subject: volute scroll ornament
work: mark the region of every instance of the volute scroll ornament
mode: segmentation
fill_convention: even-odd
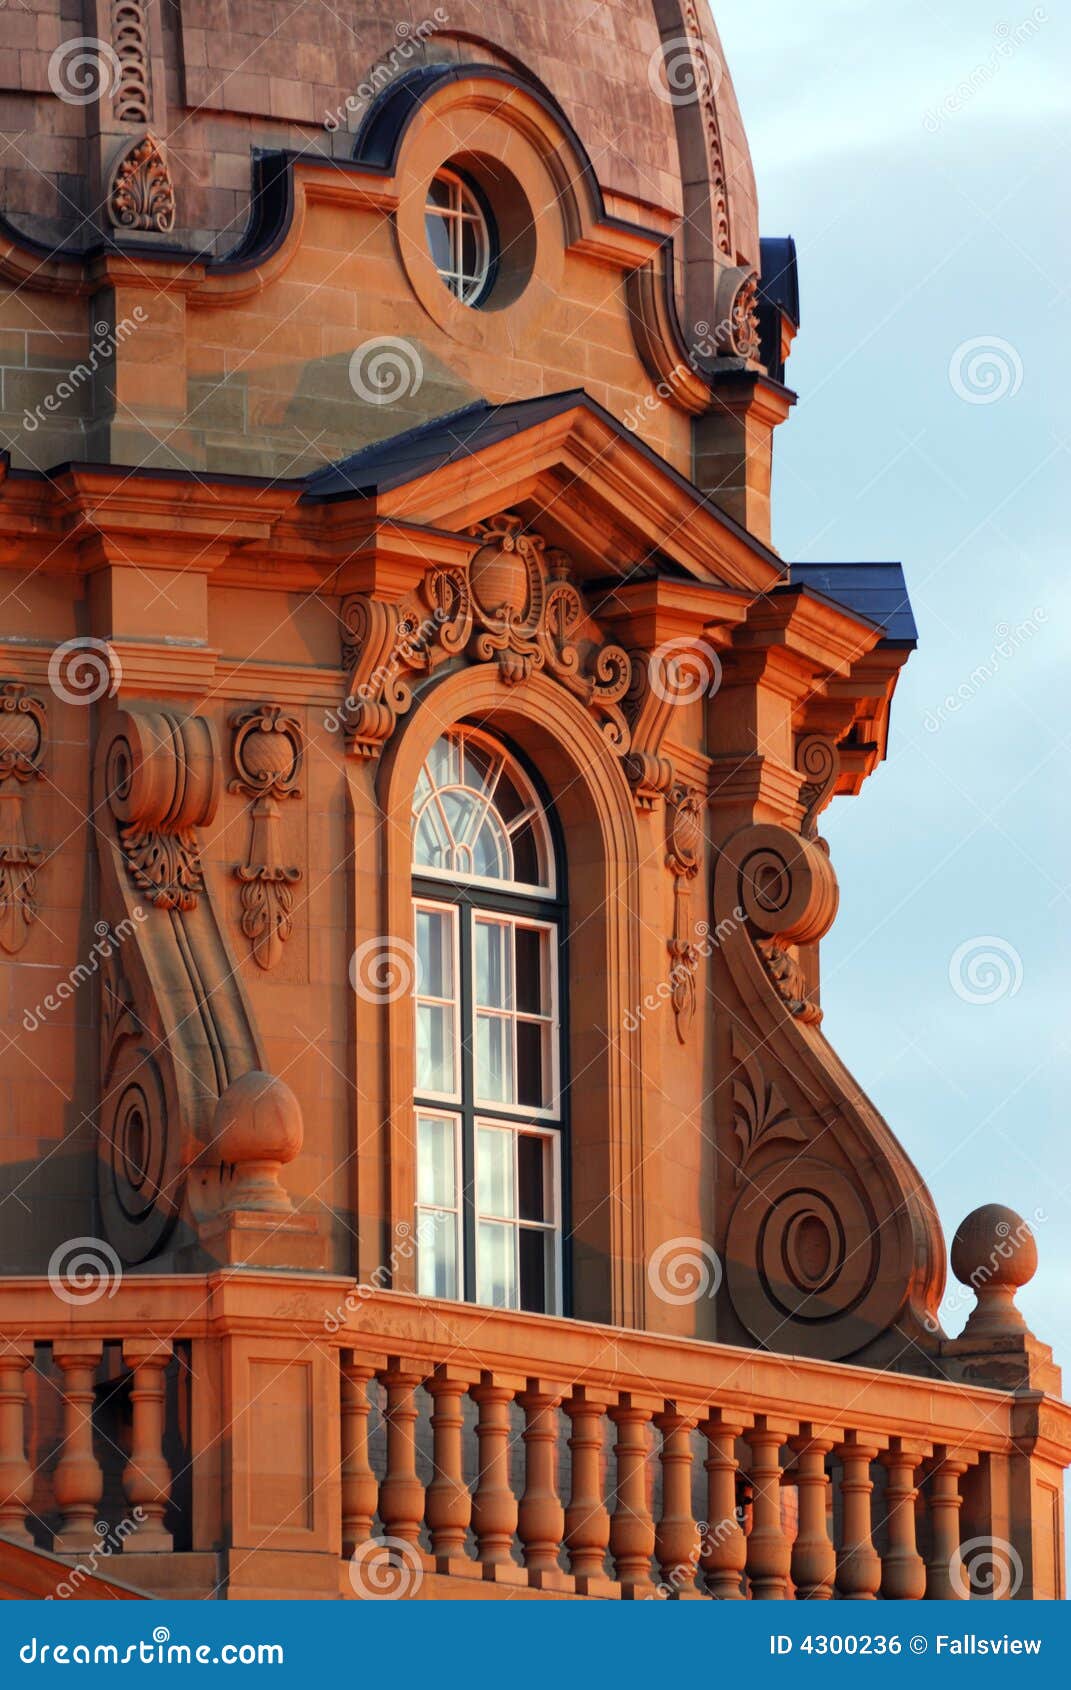
[[[882,1118],[837,1058],[811,1015],[787,1013],[782,984],[771,976],[770,952],[790,955],[792,946],[816,942],[829,929],[837,908],[836,879],[823,846],[776,824],[754,824],[729,837],[718,854],[714,894],[715,916],[740,908],[745,921],[725,924],[719,951],[728,975],[723,984],[732,1021],[732,1132],[736,1141],[737,1193],[730,1206],[724,1243],[729,1297],[738,1318],[750,1334],[770,1348],[831,1359],[897,1354],[907,1337],[923,1352],[934,1349],[934,1316],[944,1285],[944,1247],[937,1215],[921,1178]]]
[[[283,863],[280,836],[280,800],[301,797],[297,783],[303,761],[304,737],[299,723],[276,705],[263,704],[252,710],[234,715],[230,721],[235,733],[232,755],[237,773],[229,790],[253,798],[250,842],[246,861],[234,870],[241,887],[242,931],[252,942],[254,959],[262,969],[269,970],[280,960],[283,945],[293,931],[293,887],[301,880],[301,868]]]
[[[833,794],[840,772],[840,754],[834,738],[824,734],[814,733],[801,736],[797,741],[795,760],[797,770],[803,777],[800,793],[800,803],[803,809],[800,831],[805,838],[817,839],[819,816]]]
[[[44,702],[31,694],[19,682],[9,681],[0,686],[0,947],[10,955],[20,952],[37,917],[36,878],[44,854],[41,848],[28,844],[23,819],[24,787],[42,778],[46,736],[46,720]]]
[[[135,885],[158,909],[194,910],[203,885],[203,874],[196,830],[215,819],[221,788],[220,764],[214,731],[207,718],[160,713],[126,714],[111,741],[104,775],[107,801],[118,826],[119,840]]]

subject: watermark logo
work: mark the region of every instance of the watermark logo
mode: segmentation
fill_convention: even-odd
[[[349,380],[354,392],[368,403],[379,406],[391,404],[416,394],[422,385],[424,372],[420,354],[410,341],[395,337],[381,337],[367,340],[352,353],[349,363]]]
[[[957,397],[972,405],[988,405],[1016,394],[1022,385],[1023,365],[1017,349],[1009,342],[998,337],[982,335],[963,342],[954,350],[949,363],[948,372],[950,384]]]
[[[724,75],[723,63],[711,45],[698,36],[681,35],[664,42],[650,55],[648,62],[648,83],[659,101],[674,107],[686,106],[716,95]]]
[[[721,1284],[723,1271],[720,1259],[709,1242],[692,1237],[678,1237],[664,1242],[653,1252],[647,1267],[648,1283],[654,1295],[667,1304],[676,1305],[692,1304],[704,1298],[714,1298]]]
[[[350,983],[356,994],[365,1001],[381,1004],[392,1003],[411,993],[417,978],[419,965],[416,949],[409,941],[391,936],[386,938],[373,938],[362,943],[352,955],[349,968]]]
[[[48,663],[48,682],[53,693],[66,704],[91,705],[104,697],[113,697],[121,684],[122,668],[117,654],[109,642],[91,637],[83,637],[66,641],[53,650]]]
[[[383,58],[375,64],[369,74],[335,111],[324,114],[324,126],[330,133],[338,130],[351,117],[363,112],[392,81],[407,70],[422,53],[423,44],[449,21],[449,14],[439,6],[431,16],[414,25],[404,19],[395,25],[397,42]]]
[[[113,95],[119,87],[122,71],[119,55],[110,43],[98,38],[79,37],[65,42],[54,49],[49,60],[47,73],[49,85],[56,97],[68,104],[84,106]]]
[[[369,1539],[355,1549],[349,1561],[349,1577],[355,1595],[364,1600],[387,1600],[412,1599],[420,1587],[424,1574],[423,1562],[419,1550],[406,1540],[391,1536]]]
[[[1015,625],[1004,622],[998,623],[994,630],[994,644],[986,660],[977,664],[967,679],[934,710],[928,710],[922,724],[926,732],[937,733],[945,718],[955,714],[978,693],[1019,650],[1034,637],[1041,625],[1047,621],[1047,613],[1042,607],[1035,607],[1031,615]]]
[[[49,1260],[47,1275],[51,1289],[58,1298],[72,1306],[82,1306],[115,1296],[123,1277],[122,1266],[118,1254],[108,1242],[95,1237],[79,1237],[65,1241],[54,1250]]]
[[[1022,986],[1023,966],[1021,955],[1008,941],[994,935],[983,935],[966,940],[954,951],[949,964],[949,980],[956,995],[970,1004],[990,1004],[1016,995]]]
[[[722,664],[718,654],[709,643],[684,636],[664,643],[653,652],[648,661],[648,680],[651,689],[659,699],[678,705],[691,705],[704,696],[714,696],[722,683]]]
[[[952,1584],[961,1600],[979,1596],[999,1600],[1014,1599],[1023,1583],[1024,1567],[1020,1555],[1012,1544],[1002,1538],[978,1537],[964,1542],[952,1558],[949,1569]]]

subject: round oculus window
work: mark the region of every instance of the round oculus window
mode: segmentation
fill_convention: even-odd
[[[429,251],[441,279],[452,294],[465,305],[477,306],[486,298],[493,280],[497,253],[497,237],[490,211],[483,197],[469,181],[455,171],[443,169],[436,173],[430,185],[425,210],[425,228]]]

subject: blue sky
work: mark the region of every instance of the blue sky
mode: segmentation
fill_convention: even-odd
[[[842,889],[841,915],[824,945],[825,1029],[921,1168],[938,1205],[948,1239],[975,1205],[998,1200],[1037,1220],[1040,1273],[1018,1299],[1035,1332],[1071,1365],[1069,1198],[1071,1194],[1071,1037],[1067,1017],[1071,912],[1070,717],[1063,707],[1071,604],[1066,498],[1071,421],[1066,414],[1071,272],[1067,216],[1069,16],[1017,0],[1001,13],[961,0],[942,5],[720,0],[714,10],[752,147],[764,234],[796,236],[803,324],[787,372],[800,404],[776,440],[774,539],[787,559],[902,559],[921,637],[894,700],[889,759],[856,799],[837,799],[823,821]],[[967,1312],[959,1298],[946,1323],[958,1333]]]

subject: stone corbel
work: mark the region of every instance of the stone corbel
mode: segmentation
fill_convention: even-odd
[[[698,792],[684,786],[677,786],[672,790],[667,808],[667,845],[666,864],[674,880],[674,910],[673,933],[669,941],[671,999],[678,1042],[685,1044],[696,1012],[696,978],[700,951],[694,941],[691,919],[691,891],[698,873],[702,833],[703,802]]]
[[[836,740],[827,734],[811,733],[799,736],[796,743],[795,766],[802,778],[799,798],[803,813],[800,826],[801,835],[808,840],[817,839],[819,818],[835,792],[840,772],[840,754]]]
[[[28,844],[23,818],[24,786],[42,778],[46,731],[45,706],[40,699],[29,694],[20,683],[9,681],[0,686],[0,948],[12,956],[24,947],[38,912],[35,895],[37,871],[44,856],[41,848]]]
[[[314,1217],[296,1215],[278,1181],[278,1170],[301,1149],[301,1111],[292,1093],[271,1075],[241,976],[203,873],[197,830],[213,823],[221,791],[221,759],[213,724],[205,717],[130,710],[111,715],[98,748],[94,813],[113,817],[114,833],[101,821],[96,830],[101,868],[102,992],[98,1185],[104,1234],[125,1262],[144,1262],[175,1241],[195,1261],[252,1259],[259,1265],[315,1267],[323,1253]],[[256,1216],[270,1210],[270,1225]]]
[[[281,958],[283,945],[293,930],[293,886],[301,880],[301,868],[284,864],[280,836],[280,800],[300,798],[298,782],[303,758],[304,737],[296,719],[285,715],[279,705],[263,704],[251,711],[238,713],[230,719],[235,735],[232,751],[236,772],[229,789],[253,799],[249,848],[246,862],[234,868],[241,887],[242,932],[251,942],[255,961],[264,971],[273,968]]]

